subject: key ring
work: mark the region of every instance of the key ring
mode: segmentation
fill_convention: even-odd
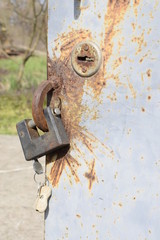
[[[36,173],[34,175],[34,179],[35,183],[39,185],[39,186],[43,186],[46,185],[47,182],[49,186],[49,181],[46,174],[45,175],[45,180],[43,184],[40,182],[36,180],[36,175],[40,175]],[[43,171],[43,173],[44,173],[44,172]]]

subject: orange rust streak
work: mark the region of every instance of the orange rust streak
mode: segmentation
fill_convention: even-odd
[[[128,79],[128,85],[131,92],[133,98],[135,99],[136,97],[136,91],[135,91],[133,86],[129,81]]]
[[[50,175],[49,179],[52,183],[53,187],[57,186],[58,183],[62,174],[63,170],[65,166],[65,159],[60,159],[62,160],[58,160],[54,162]]]
[[[84,161],[87,167],[88,165],[89,167],[89,164],[87,160],[85,159],[86,155],[82,153],[76,144],[73,144],[73,148],[80,153],[81,156],[83,156]]]
[[[98,182],[98,180],[96,176],[95,169],[94,171],[95,163],[95,162],[97,158],[95,154],[94,153],[93,148],[90,142],[85,138],[84,141],[84,143],[90,152],[90,154],[94,156],[94,158],[91,164],[89,164],[89,162],[85,161],[86,165],[91,166],[89,165],[93,165],[92,166],[90,173],[85,173],[85,177],[89,179],[89,190],[91,190],[93,183],[95,180],[96,178]]]
[[[55,187],[57,186],[60,180],[60,178],[62,174],[64,169],[65,169],[66,165],[67,164],[71,172],[71,173],[74,177],[76,182],[78,182],[80,181],[77,174],[77,170],[80,165],[70,154],[67,154],[64,158],[57,160],[53,163],[53,166],[50,174],[49,179],[52,183],[52,186]]]
[[[151,77],[151,69],[148,69],[147,74],[148,77]]]
[[[116,33],[115,28],[123,19],[124,15],[127,10],[130,1],[118,0],[110,0],[107,7],[107,12],[105,18],[105,23],[106,29],[104,42],[105,58],[107,64],[107,61],[111,55],[112,53],[113,44],[112,40]]]
[[[91,169],[89,173],[85,173],[85,177],[89,180],[89,190],[91,190],[93,183],[95,180],[95,170],[94,172],[95,164],[95,160],[94,160],[91,166]]]
[[[78,162],[70,155],[68,159],[68,157],[66,157],[66,161],[69,167],[72,174],[75,179],[76,182],[80,182],[80,180],[76,172],[78,170],[74,167],[76,166],[73,166],[73,162],[77,164],[79,166]]]
[[[77,133],[74,136],[78,138],[78,136],[81,136],[80,139],[85,139],[89,138],[87,139],[91,141],[89,142],[95,143],[96,143],[96,142],[101,144],[102,147],[111,153],[112,153],[112,150],[103,143],[96,137],[93,134],[83,127],[77,125],[73,125],[71,131],[72,129],[72,134]],[[81,132],[84,131],[86,132]]]
[[[108,1],[107,12],[105,18],[105,24],[104,22],[105,28],[105,34],[103,51],[104,61],[105,62],[104,67],[104,73],[106,70],[106,68],[113,51],[114,45],[114,40],[118,37],[115,35],[119,34],[120,30],[121,30],[119,26],[125,15],[127,11],[130,6],[130,0],[110,0]],[[114,61],[112,64],[112,68],[113,70],[122,64],[123,59],[120,59],[119,61],[119,55],[117,54],[118,57]],[[115,82],[117,87],[121,85],[123,84],[121,83],[118,75],[116,76],[113,75],[113,79]],[[133,5],[135,6],[136,8],[139,3],[139,1],[134,1]],[[109,78],[110,78],[110,73],[106,73],[106,77]],[[121,44],[119,44],[118,51],[120,50],[121,46]],[[133,93],[135,98],[135,92],[132,91],[132,95]]]
[[[110,149],[103,143],[91,133],[89,132],[85,129],[86,134],[81,132],[78,133],[82,134],[91,141],[93,142],[97,142],[101,144],[102,147],[111,153],[112,153],[112,150]]]

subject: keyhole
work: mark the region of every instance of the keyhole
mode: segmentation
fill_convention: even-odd
[[[89,77],[95,74],[99,69],[101,65],[102,60],[102,56],[101,51],[97,45],[93,42],[89,41],[86,40],[77,44],[73,49],[71,57],[71,62],[73,69],[79,76],[84,77]]]
[[[94,58],[93,57],[83,56],[77,56],[77,60],[79,61],[86,62],[94,62]]]

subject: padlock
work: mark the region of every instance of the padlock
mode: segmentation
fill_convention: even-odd
[[[20,140],[26,161],[36,159],[43,156],[47,154],[56,152],[58,149],[69,146],[69,140],[62,122],[61,118],[55,115],[52,111],[50,107],[48,107],[44,109],[44,116],[46,120],[48,128],[48,132],[44,133],[44,135],[39,135],[37,127],[30,127],[29,123],[31,119],[27,119],[20,122],[16,125],[18,134],[20,139]]]

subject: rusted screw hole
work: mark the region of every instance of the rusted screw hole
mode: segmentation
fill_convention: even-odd
[[[86,44],[84,44],[82,48],[86,51],[90,50],[89,49],[89,46]]]
[[[85,73],[87,72],[87,69],[86,68],[82,68],[82,72]]]

